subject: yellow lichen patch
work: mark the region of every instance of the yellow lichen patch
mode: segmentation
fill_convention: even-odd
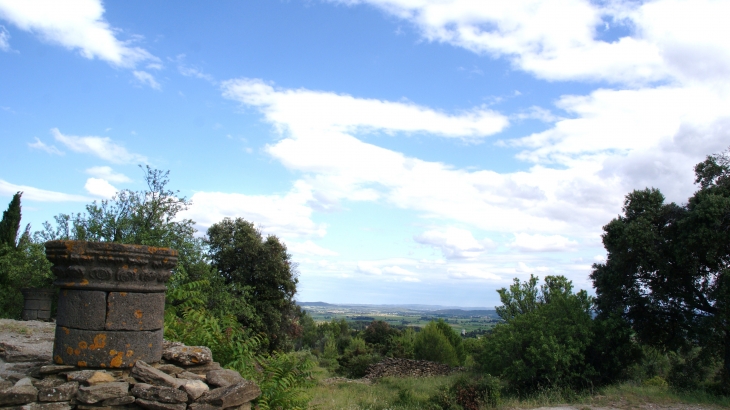
[[[126,355],[126,357],[130,357],[133,356],[134,352],[131,350],[127,350]]]
[[[141,319],[143,317],[143,313],[141,309],[140,311],[139,309],[134,311],[134,315],[137,319]]]
[[[57,354],[54,358],[55,363],[59,364],[59,365],[63,364],[63,359],[58,355]]]
[[[87,342],[83,341],[80,341],[78,344],[79,348],[82,349],[86,349],[88,346]]]
[[[84,361],[78,361],[77,364],[78,367],[86,367],[87,365],[88,364]]]
[[[110,363],[110,367],[115,368],[121,367],[121,366],[123,362],[123,352],[119,352],[111,361]]]
[[[79,348],[75,348],[77,349],[73,349],[75,350],[73,351],[75,355],[78,355],[76,356],[80,355],[80,350]]]
[[[153,345],[151,343],[147,346],[151,348]]]
[[[69,347],[66,348],[66,353],[69,355],[73,355],[74,353],[74,352],[73,348],[69,346]]]
[[[65,327],[61,327],[61,328],[67,336],[70,332],[70,330],[69,329]]]
[[[75,285],[76,283],[74,282],[66,282],[64,285],[68,287],[76,286]]]
[[[120,292],[120,295],[124,297],[127,296],[127,292]]]
[[[104,334],[97,334],[94,338],[94,343],[88,347],[90,350],[101,349],[105,347],[106,341],[106,337],[108,337]]]
[[[105,368],[106,368],[106,364],[105,363],[101,363],[100,366],[100,367]]]
[[[191,358],[191,362],[196,363],[200,362],[199,361],[197,358],[193,357]]]
[[[89,283],[90,282],[86,279],[83,279],[79,284],[82,286],[88,285]]]
[[[111,356],[115,356],[117,355],[117,351],[113,349],[109,351],[109,353]]]

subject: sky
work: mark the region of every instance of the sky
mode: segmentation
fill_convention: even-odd
[[[22,191],[23,223],[36,230],[59,213],[83,212],[87,203],[110,198],[120,189],[144,190],[142,165],[171,172],[169,186],[193,202],[180,217],[195,220],[199,235],[225,217],[250,220],[264,233],[279,236],[299,267],[298,301],[381,304],[431,304],[488,308],[500,304],[496,290],[529,276],[564,275],[579,289],[591,290],[591,265],[606,260],[601,240],[602,227],[620,214],[625,196],[634,189],[659,188],[670,202],[685,203],[695,190],[693,165],[730,147],[730,2],[723,0],[588,1],[582,0],[264,0],[197,2],[0,0],[0,205],[8,203],[15,192]]]

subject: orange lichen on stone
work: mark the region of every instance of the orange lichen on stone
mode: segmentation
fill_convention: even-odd
[[[111,361],[110,363],[110,367],[115,368],[121,367],[121,366],[123,362],[123,352],[119,352]]]
[[[134,352],[131,350],[127,350],[126,355],[126,357],[130,357],[133,356]]]
[[[74,351],[72,347],[68,346],[66,349],[66,353],[69,355],[73,355],[74,353]]]
[[[100,366],[100,367],[105,368],[106,368],[106,364],[105,363],[101,363]]]
[[[113,349],[109,351],[109,353],[111,356],[115,356],[117,355],[117,351]]]
[[[83,279],[79,284],[79,285],[84,286],[89,284],[89,281],[87,279]]]
[[[57,354],[54,358],[55,363],[60,364],[58,365],[63,364],[63,359],[58,355]]]
[[[127,292],[120,292],[119,294],[124,297],[127,296]]]
[[[86,367],[87,365],[88,364],[84,361],[78,361],[77,364],[78,367]]]
[[[94,343],[88,347],[91,350],[100,349],[105,347],[106,341],[106,337],[108,337],[104,334],[99,334],[94,337]]]
[[[78,344],[79,348],[82,349],[86,349],[88,346],[87,342],[83,341],[80,341]]]
[[[77,349],[73,349],[75,350],[73,351],[75,355],[78,355],[76,356],[80,355],[80,350],[79,348],[75,348]]]
[[[67,336],[70,332],[70,330],[69,329],[65,327],[61,327],[61,328]]]
[[[193,357],[192,356],[191,361],[194,363],[198,363],[199,361],[197,358]]]
[[[141,319],[143,317],[143,313],[142,310],[138,310],[140,309],[136,310],[135,309],[134,315],[137,319]]]

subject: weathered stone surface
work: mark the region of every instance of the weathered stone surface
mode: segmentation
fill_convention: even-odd
[[[85,382],[89,378],[98,371],[96,370],[80,370],[78,371],[74,371],[66,373],[66,377],[67,381]]]
[[[77,398],[80,402],[88,404],[94,404],[107,399],[122,397],[128,395],[129,384],[125,382],[112,382],[108,383],[105,383],[92,386],[81,386],[78,391]]]
[[[39,389],[44,388],[56,387],[67,382],[66,378],[56,375],[46,376],[43,379],[33,382],[34,386]]]
[[[50,364],[54,335],[55,324],[38,321],[17,321],[10,319],[0,319],[0,359],[8,363],[27,362],[41,362],[44,364]]]
[[[11,387],[0,391],[0,405],[6,405],[25,404],[33,402],[37,400],[38,390],[33,386],[30,378],[23,378],[17,382]]]
[[[106,330],[155,330],[163,328],[165,298],[164,293],[143,293],[121,292],[110,292],[107,299],[106,324]]]
[[[45,365],[40,368],[40,374],[45,375],[52,374],[56,374],[60,372],[67,371],[75,369],[75,366],[69,365]]]
[[[70,410],[72,407],[69,402],[55,402],[51,403],[31,403],[20,406],[2,407],[3,410]]]
[[[86,380],[86,384],[90,385],[94,385],[102,383],[107,383],[117,381],[117,380],[112,374],[102,371],[96,371],[93,375]]]
[[[53,263],[52,271],[57,276],[54,285],[67,289],[117,291],[165,292],[165,283],[171,275],[171,269],[176,266],[178,254],[176,250],[140,245],[133,245],[108,242],[104,243],[77,241],[50,241],[45,243],[47,260]]]
[[[211,371],[206,374],[207,383],[212,386],[221,387],[226,387],[233,384],[236,384],[244,380],[238,372],[233,370],[225,369],[220,370],[215,370]]]
[[[205,383],[201,381],[197,380],[183,380],[183,383],[180,388],[184,390],[192,401],[196,400],[206,393],[210,390],[209,386]]]
[[[188,410],[222,410],[222,407],[213,405],[208,403],[196,402],[197,403],[192,403],[188,405]]]
[[[104,400],[101,404],[103,406],[122,406],[130,404],[135,402],[135,397],[130,395],[126,396],[115,398],[108,399]]]
[[[178,388],[183,382],[151,366],[143,361],[137,361],[131,372],[131,376],[141,381],[152,384],[176,388]]]
[[[463,369],[459,367],[451,367],[447,365],[430,361],[392,358],[385,358],[380,362],[369,366],[366,371],[365,379],[372,380],[377,378],[390,376],[395,377],[424,377],[440,375],[447,375]]]
[[[166,403],[148,400],[142,399],[136,399],[135,404],[141,407],[151,410],[186,410],[187,405],[184,403]]]
[[[197,380],[205,382],[206,380],[206,376],[193,373],[186,371],[185,371],[181,373],[176,376],[180,379],[193,380]]]
[[[106,318],[106,292],[101,291],[62,289],[59,294],[57,316],[57,326],[90,330],[104,330]]]
[[[207,374],[208,371],[214,370],[218,370],[223,369],[218,362],[212,362],[207,364],[198,366],[186,366],[184,370],[197,374]]]
[[[79,388],[79,382],[68,382],[66,383],[52,387],[43,387],[38,389],[38,401],[43,402],[59,402],[71,400],[76,394]]]
[[[134,396],[141,399],[150,400],[168,403],[183,403],[188,401],[188,395],[184,391],[171,387],[155,386],[145,383],[139,383],[134,386],[130,392]]]
[[[13,382],[6,380],[4,380],[0,379],[0,390],[2,390],[13,386],[14,384]]]
[[[40,376],[39,370],[46,363],[40,362],[27,362],[5,363],[0,363],[0,378],[17,381],[28,376]]]
[[[258,385],[251,381],[245,380],[237,384],[226,387],[217,388],[212,390],[206,395],[201,398],[200,401],[226,408],[228,407],[239,406],[256,398],[262,393]]]
[[[157,369],[162,371],[170,375],[176,375],[181,373],[185,370],[175,365],[171,364],[164,364],[156,366]]]
[[[59,364],[73,364],[80,367],[103,367],[110,368],[131,367],[138,360],[154,362],[159,360],[161,356],[161,343],[163,335],[162,329],[155,331],[92,331],[68,328],[59,326],[56,330],[56,338],[54,348],[54,363]]]
[[[207,364],[212,362],[212,353],[208,347],[202,346],[174,346],[163,351],[163,357],[167,360],[176,362],[185,366]]]

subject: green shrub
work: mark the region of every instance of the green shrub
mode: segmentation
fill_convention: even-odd
[[[648,387],[667,387],[668,385],[667,381],[663,378],[660,376],[655,376],[651,378],[643,381],[641,385]]]
[[[487,375],[479,377],[472,377],[465,375],[456,379],[451,386],[441,388],[430,398],[430,402],[438,408],[445,410],[454,410],[458,409],[471,410],[478,410],[483,407],[495,407],[499,404],[501,386],[498,378]]]
[[[459,359],[456,351],[447,337],[436,324],[436,322],[432,321],[424,327],[422,331],[417,334],[414,345],[414,354],[416,359],[432,361],[454,366],[459,365]]]

